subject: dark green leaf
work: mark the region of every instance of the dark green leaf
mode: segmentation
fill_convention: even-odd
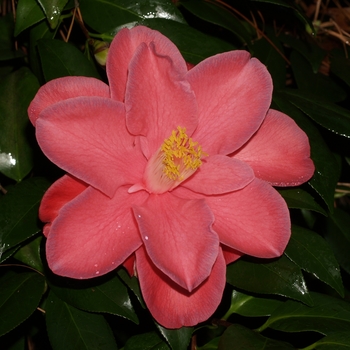
[[[50,25],[53,30],[57,26],[61,12],[65,6],[68,0],[38,0],[39,3],[43,10]]]
[[[45,15],[36,0],[19,0],[17,6],[16,21],[14,35],[17,36],[24,30],[45,19]]]
[[[43,266],[41,259],[40,252],[40,248],[43,236],[41,235],[32,240],[27,244],[22,247],[14,254],[14,258],[31,267],[41,272],[43,272],[44,271]]]
[[[123,269],[119,269],[118,272],[119,277],[121,278],[124,283],[128,286],[135,295],[143,308],[146,308],[145,304],[143,300],[140,288],[139,283],[136,277],[130,277],[128,273]]]
[[[326,335],[331,332],[338,331],[349,331],[350,327],[350,303],[332,297],[317,293],[311,293],[314,305],[311,307],[299,302],[291,301],[286,301],[283,305],[276,309],[271,316],[263,326],[259,328],[259,332],[268,327],[285,332],[292,332],[313,331],[321,333]]]
[[[306,209],[315,211],[327,216],[327,212],[321,207],[309,193],[304,190],[300,188],[294,188],[292,189],[279,189],[279,192],[286,201],[289,208]]]
[[[98,32],[102,33],[114,31],[118,30],[122,26],[139,23],[142,24],[144,19],[155,18],[164,18],[170,20],[184,23],[183,17],[176,7],[171,1],[165,0],[141,0],[137,2],[133,2],[128,0],[82,0],[80,2],[80,6],[84,20],[89,26]]]
[[[0,172],[14,180],[20,181],[31,171],[33,164],[33,154],[30,141],[30,133],[32,130],[27,113],[27,109],[39,87],[39,84],[35,76],[25,67],[12,73],[2,80],[0,87]]]
[[[160,332],[166,340],[170,346],[172,350],[180,350],[185,349],[187,348],[189,343],[190,343],[191,337],[194,330],[192,327],[184,327],[177,329],[168,329],[163,327],[157,323],[156,324],[156,325]]]
[[[338,180],[340,172],[340,169],[336,160],[323,139],[318,130],[315,126],[300,110],[290,103],[285,95],[275,92],[273,99],[274,103],[277,104],[278,108],[293,118],[296,122],[308,135],[311,148],[311,157],[315,165],[315,172],[312,178],[309,182],[312,187],[313,187],[326,203],[329,211],[332,212],[334,209],[334,195],[336,184]]]
[[[94,350],[113,350],[117,348],[113,334],[108,324],[102,315],[93,314],[79,310],[69,305],[62,301],[51,291],[46,304],[46,322],[48,335],[52,346],[55,350],[85,350],[89,349]]]
[[[44,75],[46,81],[65,76],[83,76],[100,78],[94,66],[77,48],[70,44],[59,40],[41,39],[38,43],[38,48]]]
[[[307,94],[310,92],[315,96],[323,100],[328,100],[331,102],[338,102],[343,100],[347,97],[346,92],[327,76],[318,72],[314,73],[311,69],[311,66],[305,58],[301,54],[294,50],[291,55],[291,66],[293,70],[294,77],[298,86],[301,96],[305,93]]]
[[[292,229],[292,235],[289,243],[286,249],[285,254],[302,269],[312,274],[317,278],[326,283],[336,290],[341,296],[344,296],[344,289],[340,273],[340,269],[336,260],[329,246],[323,238],[312,231],[300,227],[294,226]]]
[[[219,6],[218,4],[200,0],[184,0],[179,3],[187,9],[187,10],[203,20],[214,24],[222,27],[230,31],[236,35],[240,39],[242,43],[250,44],[253,38],[247,30],[243,23],[236,18],[232,13],[225,9]]]
[[[331,52],[331,72],[341,79],[349,86],[350,86],[350,59],[345,57],[343,51],[339,51],[335,50]]]
[[[249,261],[242,258],[227,267],[227,282],[234,286],[251,292],[265,294],[275,294],[302,301],[307,304],[312,304],[312,300],[307,289],[304,279],[299,267],[284,256],[273,260],[256,259]]]
[[[233,290],[231,298],[231,304],[229,314],[236,313],[243,316],[252,317],[268,316],[279,306],[284,302],[276,299],[271,298],[267,298],[257,297]]]
[[[334,214],[329,217],[328,222],[327,228],[324,234],[327,241],[331,247],[339,263],[343,269],[350,273],[350,232],[349,228],[350,220],[350,215],[340,209],[335,209]]]
[[[116,276],[106,281],[97,279],[86,281],[80,281],[62,279],[58,285],[54,282],[50,285],[55,294],[68,304],[80,309],[88,311],[110,313],[124,317],[138,324],[138,319],[130,300],[127,289],[117,276]]]
[[[48,181],[41,178],[31,178],[20,183],[14,186],[8,187],[8,191],[7,194],[0,197],[0,243],[4,248],[5,251],[24,241],[40,231],[40,223],[38,220],[38,212],[39,204],[44,193],[49,185]]]
[[[342,331],[344,332],[338,331],[340,332],[331,332],[326,336],[312,345],[312,349],[325,350],[343,350],[350,349],[350,331]]]
[[[0,336],[8,332],[13,329],[29,317],[36,309],[44,292],[45,280],[42,276],[34,272],[28,272],[16,273],[11,270],[0,277],[0,316]]]
[[[238,350],[257,349],[272,350],[295,349],[294,347],[287,343],[267,338],[253,331],[238,324],[229,326],[223,334],[219,342],[218,349],[223,350],[231,350],[233,349]]]
[[[198,350],[217,350],[219,345],[220,338],[218,337],[216,337],[209,342],[202,346],[197,347]]]
[[[125,345],[124,350],[170,350],[170,348],[161,338],[157,333],[153,332],[148,332],[150,333],[139,334],[141,335],[136,335],[132,337],[127,341]]]
[[[195,64],[210,56],[223,52],[232,50],[235,48],[226,42],[217,38],[207,35],[187,25],[173,21],[161,19],[148,19],[143,22],[143,24],[151,28],[159,31],[170,39],[179,49],[187,62]]]

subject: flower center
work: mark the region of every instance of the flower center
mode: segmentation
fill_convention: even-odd
[[[181,127],[177,127],[177,130],[173,130],[171,136],[165,140],[157,152],[149,160],[146,168],[144,178],[147,190],[153,193],[163,193],[176,187],[182,182],[191,176],[202,164],[201,158],[208,155],[202,151],[202,149],[200,145],[192,140],[186,133],[186,129]]]

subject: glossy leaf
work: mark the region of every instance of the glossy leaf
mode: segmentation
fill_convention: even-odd
[[[127,0],[118,0],[120,1],[108,0],[104,1],[100,0],[84,0],[80,2],[80,6],[84,20],[89,26],[98,32],[102,33],[115,31],[128,24],[134,25],[138,23],[142,24],[144,19],[155,18],[165,18],[169,20],[185,23],[181,14],[171,1],[163,0],[142,0],[135,2]]]
[[[234,324],[227,328],[227,329],[223,334],[220,339],[218,349],[223,350],[232,350],[233,348],[236,350],[259,349],[270,350],[275,350],[294,349],[294,347],[287,343],[267,338],[249,329],[238,324]]]
[[[30,124],[27,113],[27,109],[39,87],[36,77],[27,69],[24,67],[12,73],[2,80],[0,87],[0,128],[1,132],[0,143],[0,172],[12,179],[20,182],[30,171],[33,165],[33,154],[31,144],[31,138],[28,132],[30,129]]]
[[[68,0],[38,0],[38,1],[44,12],[48,21],[50,24],[51,28],[55,29],[57,25],[62,11],[66,4]]]
[[[126,350],[170,350],[170,348],[166,343],[157,333],[153,332],[148,332],[150,333],[139,334],[141,335],[136,335],[128,339],[123,349]]]
[[[342,279],[339,266],[334,256],[332,251],[326,241],[320,236],[314,232],[295,225],[292,229],[292,235],[289,243],[286,249],[285,254],[302,269],[312,274],[320,280],[326,283],[337,291],[340,296],[344,297],[344,288],[342,283]]]
[[[285,332],[292,332],[313,331],[325,334],[336,331],[348,331],[350,326],[350,304],[346,301],[318,293],[311,292],[311,296],[315,304],[311,307],[299,302],[291,301],[286,301],[283,305],[276,309],[263,326],[259,328],[259,332],[268,327]]]
[[[322,198],[326,204],[330,212],[333,212],[334,208],[334,194],[337,181],[338,181],[340,170],[339,166],[335,158],[329,149],[326,143],[313,123],[297,108],[288,101],[288,96],[275,92],[273,100],[277,107],[279,109],[293,118],[296,122],[308,135],[311,148],[311,157],[316,168],[313,176],[309,181],[310,184]]]
[[[108,324],[102,315],[94,314],[76,309],[62,301],[51,291],[46,302],[46,323],[48,335],[52,346],[55,350],[93,350],[100,349],[111,350],[118,349],[111,330]]]
[[[136,277],[130,277],[128,273],[123,269],[119,269],[118,271],[118,275],[121,279],[135,295],[143,308],[147,308],[146,307],[143,300],[140,288],[139,283]]]
[[[138,324],[138,319],[130,300],[127,289],[117,276],[106,281],[103,279],[96,279],[85,281],[66,280],[66,279],[54,281],[50,285],[55,294],[62,300],[68,304],[77,308],[88,311],[108,313],[121,316],[130,320]]]
[[[45,19],[45,15],[42,9],[39,4],[36,0],[19,0],[17,6],[16,21],[14,35],[18,36],[21,32],[37,23]]]
[[[34,272],[20,272],[8,271],[0,277],[0,315],[1,313],[0,322],[0,336],[8,332],[16,327],[30,316],[36,309],[44,292],[45,280],[42,276]]]
[[[177,329],[168,329],[163,327],[157,323],[156,324],[157,328],[170,346],[172,350],[179,350],[186,349],[188,346],[190,342],[192,334],[194,330],[192,327],[184,327]]]
[[[252,317],[257,317],[268,316],[279,306],[284,302],[273,298],[268,298],[258,297],[247,294],[234,290],[233,289],[231,297],[231,304],[229,314],[236,313],[243,316]]]
[[[348,110],[339,106],[323,100],[309,93],[299,91],[297,90],[287,89],[282,92],[288,100],[316,122],[325,128],[333,132],[342,136],[350,137],[350,115]]]
[[[94,66],[77,48],[70,44],[59,40],[41,39],[38,43],[38,48],[44,75],[46,81],[65,76],[85,76],[99,78],[99,76]]]
[[[324,233],[325,238],[331,247],[339,263],[343,269],[350,273],[350,230],[349,232],[350,215],[340,209],[335,209],[334,214],[329,217],[327,224],[327,228]]]
[[[7,188],[7,194],[0,197],[0,242],[3,246],[5,251],[24,241],[40,231],[41,226],[38,220],[38,210],[41,199],[44,193],[49,186],[49,182],[42,178],[31,178],[13,186]]]
[[[279,192],[285,200],[289,208],[306,209],[315,211],[327,216],[327,212],[315,201],[314,197],[304,190],[300,188],[291,188],[289,189],[279,189]]]
[[[326,336],[312,345],[312,349],[327,350],[343,350],[350,349],[350,331],[346,331],[340,332],[342,331],[331,332]]]
[[[205,34],[187,25],[173,21],[161,19],[148,19],[143,21],[143,24],[151,28],[159,31],[170,39],[178,47],[186,61],[191,63],[196,64],[208,57],[223,52],[233,50],[235,47],[224,41],[214,37]]]
[[[252,37],[244,25],[242,21],[239,20],[230,12],[214,2],[213,3],[205,1],[199,0],[184,0],[179,3],[187,9],[190,12],[203,20],[222,27],[230,31],[236,35],[240,40],[244,44],[250,44]]]
[[[227,267],[227,282],[234,286],[247,291],[263,294],[275,294],[298,300],[310,305],[312,304],[312,300],[310,296],[302,274],[299,267],[283,255],[283,256],[277,259],[270,260],[258,259],[245,260],[245,258],[240,259]]]

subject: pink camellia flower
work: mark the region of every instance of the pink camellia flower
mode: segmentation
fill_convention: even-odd
[[[112,42],[107,59],[109,86],[97,79],[82,77],[66,77],[51,81],[41,88],[29,108],[29,116],[35,126],[38,143],[47,157],[68,173],[52,185],[45,195],[40,208],[40,219],[47,223],[44,228],[48,264],[54,273],[72,278],[85,279],[106,274],[121,264],[137,274],[144,299],[153,317],[166,328],[194,325],[209,318],[220,303],[225,284],[226,265],[245,254],[263,258],[277,257],[282,254],[290,237],[290,217],[285,201],[271,185],[284,186],[298,185],[308,180],[314,172],[307,136],[289,117],[278,111],[269,109],[272,93],[272,80],[264,65],[244,51],[227,52],[208,58],[190,70],[175,45],[160,33],[141,26],[120,31]]]

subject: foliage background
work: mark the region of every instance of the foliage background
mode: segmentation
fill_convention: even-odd
[[[349,56],[350,8],[347,1],[237,0],[137,0],[19,0],[3,0],[1,4],[0,31],[0,308],[0,348],[9,350],[36,349],[202,349],[350,349],[350,205],[350,141],[350,65]],[[45,265],[45,244],[37,214],[43,192],[63,173],[43,156],[35,141],[34,129],[28,121],[27,109],[39,86],[52,79],[69,75],[91,76],[107,80],[103,64],[108,44],[120,28],[145,25],[164,33],[176,44],[187,61],[194,64],[214,54],[235,49],[247,50],[267,66],[274,81],[273,107],[290,115],[309,136],[316,171],[309,183],[297,188],[278,189],[290,208],[293,226],[292,237],[284,255],[278,259],[268,260],[243,258],[227,267],[227,285],[221,305],[211,319],[195,327],[168,330],[157,324],[145,308],[136,278],[130,278],[123,268],[89,281],[77,281],[54,276]]]

